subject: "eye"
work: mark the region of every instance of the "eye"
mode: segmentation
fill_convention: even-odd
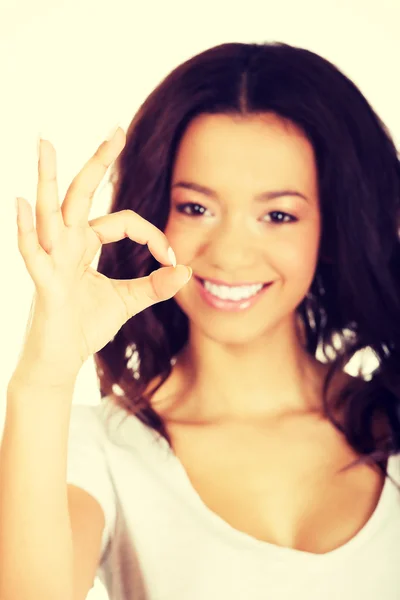
[[[295,222],[299,219],[287,213],[280,211],[273,211],[264,216],[266,216],[273,215],[272,219],[272,223],[278,225],[288,223]],[[285,220],[285,217],[288,217],[289,220]],[[278,217],[280,218],[276,218],[276,215],[280,216]]]
[[[181,213],[190,216],[202,216],[207,210],[206,208],[201,205],[197,203],[192,203],[188,202],[190,203],[182,203],[176,204],[176,210]]]

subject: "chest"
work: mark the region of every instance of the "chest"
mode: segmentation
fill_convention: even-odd
[[[361,466],[342,473],[336,472],[356,458],[355,454],[342,440],[332,426],[277,429],[242,425],[226,427],[201,427],[175,426],[169,428],[175,453],[182,464],[194,489],[208,508],[231,526],[260,540],[277,545],[320,554],[333,550],[350,540],[366,523],[376,508],[384,482],[381,473],[368,466]]]

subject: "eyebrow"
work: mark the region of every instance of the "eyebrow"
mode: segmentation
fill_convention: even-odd
[[[254,198],[255,201],[262,201],[271,200],[279,197],[286,196],[296,196],[301,198],[308,202],[310,201],[306,196],[296,190],[288,189],[283,190],[276,190],[257,194]],[[219,198],[218,197],[217,193],[213,190],[202,185],[192,182],[183,181],[179,181],[172,186],[172,189],[177,188],[182,188],[192,190],[215,199]]]

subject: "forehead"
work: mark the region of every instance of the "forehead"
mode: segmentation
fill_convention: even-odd
[[[297,186],[312,194],[316,186],[316,171],[314,153],[312,145],[300,129],[294,124],[269,113],[258,116],[242,117],[226,115],[200,115],[190,122],[181,139],[175,159],[172,176],[172,184],[180,178],[202,184],[221,191],[237,186],[252,193],[256,193],[258,187],[262,192],[269,188]]]

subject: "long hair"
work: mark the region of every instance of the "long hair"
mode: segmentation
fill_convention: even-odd
[[[201,114],[222,114],[245,117],[270,112],[299,126],[313,146],[316,159],[322,226],[320,252],[314,278],[308,293],[296,309],[304,332],[306,349],[314,357],[319,348],[330,365],[323,392],[324,413],[361,458],[350,465],[373,462],[387,475],[386,463],[389,456],[400,452],[400,160],[390,132],[359,90],[336,66],[311,51],[282,43],[225,43],[202,52],[175,68],[154,90],[139,108],[127,131],[126,145],[114,164],[111,176],[113,191],[110,212],[131,209],[164,231],[168,219],[172,168],[180,140],[192,119]],[[163,420],[150,405],[151,397],[170,375],[174,357],[188,341],[188,319],[173,298],[148,308],[125,323],[115,337],[94,356],[101,397],[112,395],[117,403],[172,444]],[[116,243],[102,246],[98,271],[115,279],[130,279],[148,275],[159,266],[146,247],[124,239]],[[369,348],[377,360],[378,366],[370,377],[355,376],[336,398],[336,407],[343,407],[343,420],[335,420],[334,407],[327,402],[327,392],[334,375],[343,369],[356,353]],[[386,425],[378,430],[377,422]]]

